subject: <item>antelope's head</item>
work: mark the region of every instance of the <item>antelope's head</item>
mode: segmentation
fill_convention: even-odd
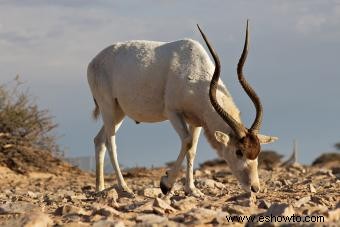
[[[220,106],[216,97],[217,86],[220,75],[221,66],[218,56],[199,26],[197,26],[206,43],[215,63],[215,70],[210,85],[209,95],[211,103],[214,108],[219,115],[232,130],[234,133],[229,135],[219,131],[215,131],[215,139],[222,145],[219,152],[228,163],[232,171],[244,189],[249,192],[252,191],[257,193],[260,189],[257,167],[257,158],[261,150],[260,144],[271,143],[279,138],[258,134],[262,123],[263,109],[261,102],[254,90],[245,79],[243,73],[243,66],[246,60],[248,52],[248,21],[247,21],[245,42],[241,57],[240,57],[237,68],[238,80],[245,91],[252,101],[256,109],[256,116],[252,126],[248,129],[241,123],[237,121]]]

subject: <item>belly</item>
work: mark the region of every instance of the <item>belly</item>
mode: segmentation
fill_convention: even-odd
[[[147,83],[139,83],[135,86],[133,86],[134,83],[130,81],[129,89],[121,90],[118,92],[117,99],[119,104],[126,115],[136,121],[141,122],[158,122],[162,121],[167,120],[164,109],[165,104],[164,101],[164,88],[161,83],[157,86],[153,84]]]

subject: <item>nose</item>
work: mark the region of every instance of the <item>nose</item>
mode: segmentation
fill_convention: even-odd
[[[251,191],[255,193],[259,192],[259,188],[260,190],[259,186],[255,185],[252,185],[251,187]]]

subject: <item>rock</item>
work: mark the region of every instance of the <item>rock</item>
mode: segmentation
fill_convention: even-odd
[[[162,193],[160,188],[156,188],[156,187],[154,188],[145,188],[143,192],[143,196],[151,198],[157,198],[159,195],[160,194]]]
[[[259,153],[258,160],[258,164],[259,168],[262,168],[268,170],[272,170],[279,165],[283,156],[274,151],[269,150],[267,151],[262,151]]]
[[[239,205],[243,206],[250,207],[254,205],[255,205],[256,201],[256,197],[254,193],[250,193],[249,197],[244,197],[246,198],[236,200],[236,204]]]
[[[112,216],[119,216],[120,214],[120,212],[113,208],[109,206],[101,204],[95,204],[93,207],[93,211],[92,215],[96,215],[96,214],[107,217]]]
[[[136,217],[136,221],[138,222],[142,222],[143,224],[156,225],[161,223],[164,222],[168,221],[168,218],[153,214],[143,214],[145,215],[140,215]]]
[[[152,213],[153,211],[153,205],[154,201],[149,201],[139,206],[132,210],[135,212],[142,213]]]
[[[192,197],[185,197],[187,198],[178,201],[174,201],[172,205],[177,209],[184,211],[189,210],[190,210],[195,207],[197,206],[197,202],[196,198]]]
[[[317,175],[324,175],[332,177],[335,177],[333,173],[332,174],[332,170],[328,169],[322,169],[324,168],[320,169],[314,174]]]
[[[9,226],[7,227],[15,226],[34,227],[45,227],[50,226],[54,223],[48,215],[38,211],[34,211],[32,212],[26,213],[20,216],[19,218],[15,217],[2,224],[2,226]]]
[[[291,205],[283,203],[282,204],[274,203],[269,208],[266,213],[266,215],[271,216],[269,215],[278,216],[291,216],[295,214],[295,210],[294,209]]]
[[[312,165],[316,165],[320,164],[324,165],[328,163],[329,162],[333,162],[335,161],[340,162],[340,154],[335,152],[333,153],[325,153],[321,155],[315,160],[313,161]]]
[[[264,209],[268,209],[271,205],[271,203],[263,199],[262,199],[258,201],[260,202],[259,203],[258,208]]]
[[[119,198],[117,191],[113,188],[112,188],[101,191],[95,194],[95,197],[98,203],[99,202],[104,203],[110,206],[114,207],[118,207],[117,201],[126,199],[126,200],[130,201],[130,199],[125,197],[123,197]]]
[[[38,198],[38,195],[35,193],[31,191],[27,191],[27,193],[26,193],[28,197],[35,199]]]
[[[23,214],[29,212],[36,211],[40,211],[41,209],[36,205],[21,201],[11,203],[3,204],[0,205],[0,214]]]
[[[79,221],[74,221],[76,222],[71,222],[61,225],[64,227],[88,227],[92,226],[90,224]]]
[[[229,198],[227,201],[234,201],[234,203],[238,205],[245,206],[249,207],[254,205],[256,201],[256,197],[254,193],[242,193],[244,194],[237,195]]]
[[[96,222],[93,225],[93,227],[124,227],[125,225],[122,221],[116,220],[117,221],[111,220],[100,220]]]
[[[195,208],[185,215],[191,216],[193,219],[193,223],[196,224],[203,223],[207,223],[211,222],[216,218],[217,214],[217,212],[216,211],[204,208]]]
[[[305,204],[311,200],[311,197],[309,196],[305,196],[307,197],[304,197],[300,199],[294,203],[294,206],[299,208],[300,207]]]
[[[162,214],[167,213],[167,214],[171,213],[175,211],[176,210],[167,203],[161,199],[160,198],[156,198],[154,201],[153,205],[154,211],[160,214]]]
[[[82,208],[71,205],[66,204],[66,205],[60,207],[56,209],[55,213],[56,215],[60,215],[64,216],[65,215],[87,215],[88,213],[84,210]]]
[[[327,201],[323,198],[319,196],[317,196],[313,195],[315,196],[311,196],[311,201],[317,204],[323,205],[327,205]]]
[[[336,222],[340,221],[340,208],[336,208],[338,209],[328,211],[326,214],[327,220],[331,222]]]
[[[293,171],[295,170],[301,173],[306,173],[306,169],[300,164],[295,162],[288,166],[288,168],[291,172],[293,169]]]
[[[247,214],[247,210],[246,207],[238,205],[228,205],[224,207],[223,210],[226,211],[231,214],[235,214],[242,215]]]
[[[316,190],[314,186],[312,185],[314,184],[309,184],[309,189],[311,193],[316,193]]]
[[[229,213],[220,211],[221,212],[217,212],[216,216],[213,221],[214,225],[216,223],[219,225],[226,225],[230,224],[227,219],[226,217],[230,214]]]
[[[196,181],[196,186],[199,188],[212,188],[210,189],[216,188],[220,189],[224,188],[224,184],[221,183],[211,179],[200,179]]]

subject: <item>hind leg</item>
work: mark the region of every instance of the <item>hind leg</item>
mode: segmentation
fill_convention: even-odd
[[[104,189],[105,188],[104,183],[104,167],[105,147],[105,142],[106,138],[105,137],[104,126],[103,126],[98,133],[94,139],[95,148],[96,168],[96,191],[100,191]]]
[[[126,193],[130,196],[133,196],[133,192],[128,187],[123,177],[120,169],[117,155],[116,138],[116,134],[120,126],[125,115],[123,111],[121,109],[117,102],[114,102],[112,109],[111,108],[112,112],[110,113],[103,112],[102,114],[104,123],[104,127],[106,138],[106,145],[110,158],[113,167],[115,171],[116,176],[118,183],[118,187],[121,191]]]

